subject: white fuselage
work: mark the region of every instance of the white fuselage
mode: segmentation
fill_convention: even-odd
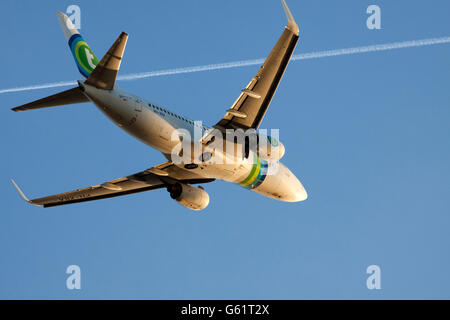
[[[109,118],[121,128],[139,140],[163,153],[169,159],[173,149],[179,143],[178,139],[172,139],[172,134],[178,129],[188,130],[193,136],[195,127],[198,123],[138,97],[124,92],[116,86],[113,90],[103,90],[83,84],[84,94]],[[243,160],[224,164],[215,164],[199,163],[198,167],[191,169],[185,169],[206,178],[214,178],[238,184],[262,195],[279,200],[292,202],[305,200],[307,196],[305,189],[293,173],[285,166],[279,162],[265,161],[261,159],[255,154],[251,154],[250,158],[256,161]],[[278,164],[278,169],[265,175],[263,167],[270,168]],[[178,165],[175,161],[175,165],[185,168],[183,163]],[[202,131],[209,128],[201,126]]]

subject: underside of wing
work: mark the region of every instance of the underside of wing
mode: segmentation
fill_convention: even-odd
[[[177,167],[168,161],[159,165],[143,171],[124,177],[88,187],[50,196],[29,200],[12,179],[12,181],[22,198],[26,201],[37,206],[50,207],[76,203],[103,199],[127,195],[161,188],[165,188],[176,183],[194,184],[211,182],[215,180],[201,177],[190,172]]]
[[[37,100],[11,109],[16,112],[20,111],[33,110],[38,109],[65,105],[78,103],[89,102],[89,100],[82,92],[79,87],[77,87],[52,95],[48,97]]]
[[[257,130],[267,110],[286,68],[297,43],[299,38],[299,29],[293,17],[284,0],[282,1],[288,21],[287,26],[273,49],[257,73],[249,83],[242,91],[240,95],[225,115],[215,126],[220,129],[235,129],[240,128],[244,129],[253,128]]]

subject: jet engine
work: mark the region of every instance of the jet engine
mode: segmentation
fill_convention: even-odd
[[[189,209],[194,210],[201,210],[207,207],[209,203],[209,196],[207,192],[200,186],[196,187],[186,184],[177,183],[169,186],[168,188],[171,198],[175,200],[183,206]]]

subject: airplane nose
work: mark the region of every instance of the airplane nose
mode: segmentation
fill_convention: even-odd
[[[297,177],[286,167],[283,167],[287,174],[284,176],[288,178],[285,185],[287,187],[285,201],[292,202],[296,202],[303,201],[307,199],[308,195],[304,187]]]
[[[295,176],[291,176],[287,184],[286,185],[287,189],[285,193],[285,196],[283,200],[289,202],[296,202],[303,201],[307,199],[308,195],[305,189],[302,184]]]
[[[308,195],[305,189],[302,184],[297,178],[286,166],[279,162],[277,166],[271,167],[274,171],[268,173],[263,183],[259,186],[253,190],[266,196],[273,198],[277,200],[289,202],[296,202],[303,201],[307,199]]]
[[[295,189],[293,193],[293,202],[297,202],[306,200],[308,196],[307,192],[299,180],[296,177],[297,182],[294,189]]]

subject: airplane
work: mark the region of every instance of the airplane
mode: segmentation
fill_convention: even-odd
[[[299,28],[285,1],[281,0],[287,19],[287,24],[279,39],[258,71],[225,114],[213,127],[206,127],[188,118],[170,111],[163,107],[123,91],[115,83],[129,34],[122,32],[101,60],[98,59],[68,17],[62,12],[56,13],[78,69],[83,77],[74,88],[13,108],[16,112],[88,102],[92,102],[96,107],[118,126],[137,139],[161,152],[168,161],[143,171],[88,187],[50,196],[29,200],[12,178],[12,183],[24,200],[36,206],[51,207],[115,197],[157,189],[166,188],[171,198],[186,208],[193,210],[201,210],[207,207],[210,200],[208,194],[203,187],[194,185],[209,183],[217,179],[233,183],[270,198],[287,202],[295,202],[307,200],[307,193],[302,184],[292,172],[279,161],[284,155],[285,147],[281,142],[267,135],[268,146],[264,147],[261,137],[254,146],[250,146],[247,138],[243,142],[232,140],[233,148],[223,151],[222,157],[228,157],[227,151],[235,148],[243,148],[242,158],[225,163],[212,163],[205,158],[194,161],[174,161],[173,150],[181,139],[173,139],[173,133],[180,129],[190,132],[199,129],[207,131],[213,129],[223,133],[228,130],[257,130],[267,110],[291,57],[299,38]],[[211,135],[207,133],[200,139],[203,147],[214,140],[208,140]]]

